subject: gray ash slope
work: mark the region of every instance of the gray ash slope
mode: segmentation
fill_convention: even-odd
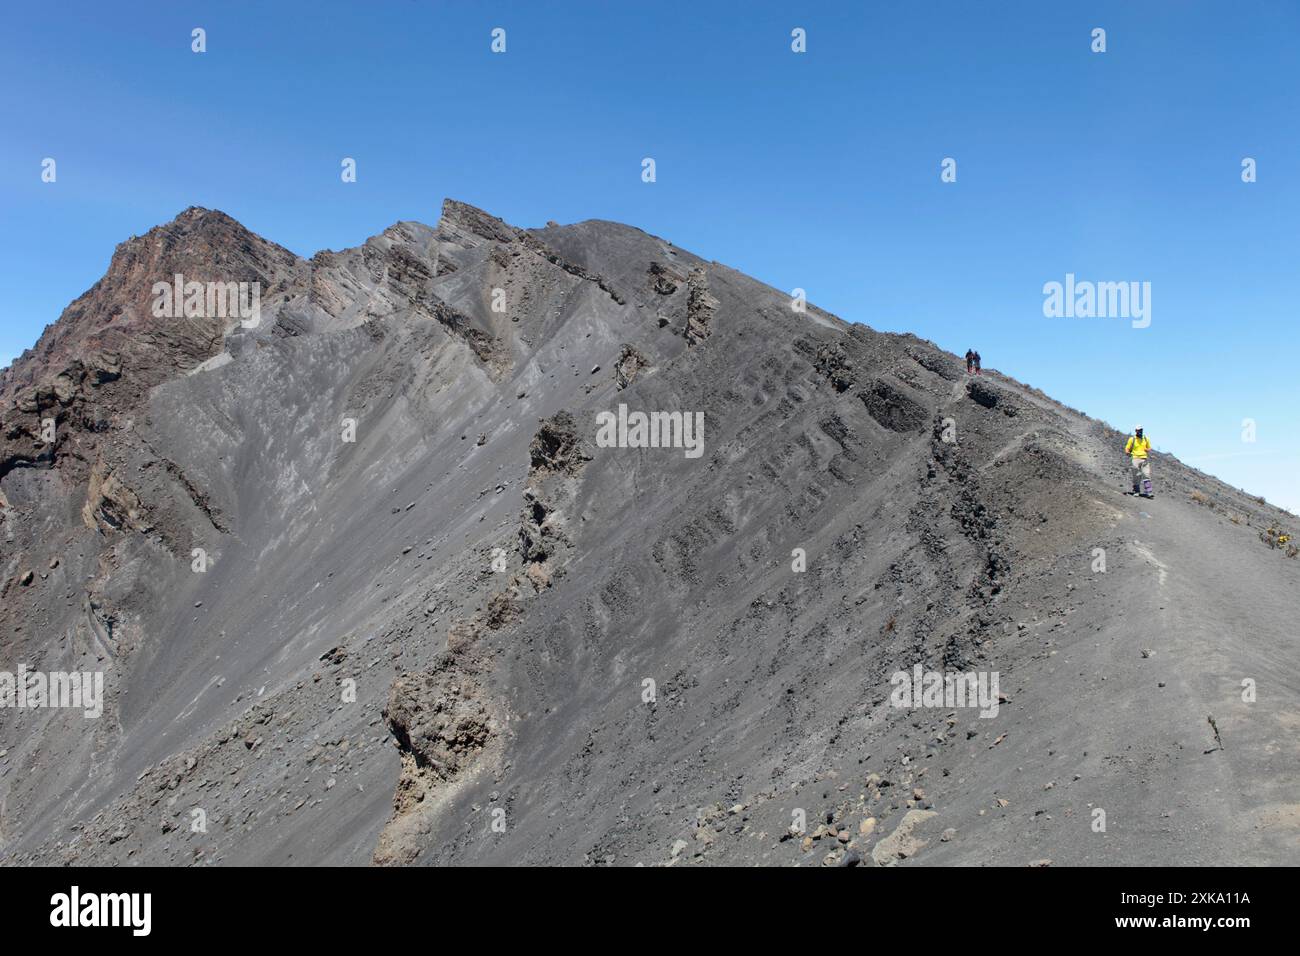
[[[996,372],[970,383],[956,357],[914,337],[878,333],[816,310],[795,314],[785,294],[631,227],[598,221],[526,231],[449,200],[436,228],[401,222],[356,249],[301,260],[216,212],[195,209],[120,248],[108,273],[0,381],[0,668],[105,669],[110,699],[100,721],[65,711],[0,711],[0,862],[19,863],[294,864],[445,863],[672,865],[1293,863],[1300,858],[1300,666],[1295,629],[1297,562],[1260,539],[1294,519],[1166,456],[1156,456],[1157,500],[1124,497],[1118,433]],[[263,282],[263,322],[149,319],[147,289],[172,274]],[[999,672],[1004,701],[992,720],[968,710],[891,708],[889,675],[914,666]],[[632,409],[704,412],[705,454],[596,447],[595,415],[622,403]],[[60,423],[54,448],[37,440],[43,417]],[[807,813],[807,838],[787,832],[796,809]],[[792,571],[792,550],[807,552],[807,571]]]

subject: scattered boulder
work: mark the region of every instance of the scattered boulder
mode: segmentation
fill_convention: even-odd
[[[917,809],[912,809],[907,811],[892,833],[878,842],[872,851],[872,857],[878,865],[888,865],[915,855],[928,842],[916,835],[915,831],[919,825],[938,815],[936,811]]]

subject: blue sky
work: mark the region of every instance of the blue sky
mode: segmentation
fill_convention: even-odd
[[[993,366],[1124,429],[1141,420],[1158,447],[1250,491],[1300,511],[1300,371],[1296,369],[1300,288],[1299,4],[1288,2],[725,3],[483,2],[225,3],[6,4],[0,19],[0,363],[19,353],[105,270],[114,245],[195,205],[218,208],[299,254],[356,245],[400,218],[434,222],[445,195],[469,201],[522,226],[602,217],[631,223],[787,290],[801,286],[818,306],[886,331],[913,331],[959,354],[973,344]],[[1043,283],[1078,279],[1151,282],[1151,326],[1135,330],[1125,318],[1044,318]],[[358,182],[340,182],[341,158],[357,159]],[[57,183],[40,182],[42,158],[57,159]],[[190,52],[192,28],[207,30],[208,52]],[[790,51],[793,28],[807,29],[807,54]],[[490,52],[492,28],[506,29],[507,53]],[[1242,158],[1256,159],[1258,182],[1241,182]],[[944,157],[957,160],[957,182],[939,181]],[[641,182],[641,159],[656,159],[657,182]],[[1106,29],[1107,52],[1090,51],[1093,27]],[[1245,418],[1256,421],[1256,442],[1241,441]]]

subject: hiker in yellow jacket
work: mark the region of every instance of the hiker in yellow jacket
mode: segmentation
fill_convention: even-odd
[[[1140,425],[1135,427],[1133,435],[1129,436],[1125,446],[1125,453],[1130,459],[1130,472],[1134,495],[1141,495],[1148,498],[1153,497],[1150,481],[1151,473],[1149,455],[1151,444],[1149,439],[1145,436],[1143,427]]]

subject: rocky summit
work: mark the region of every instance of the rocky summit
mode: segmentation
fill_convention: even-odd
[[[1293,517],[1161,454],[1155,456],[1156,498],[1128,497],[1122,434],[996,371],[969,377],[962,361],[929,342],[853,324],[638,229],[602,220],[524,230],[461,202],[446,201],[436,227],[401,221],[356,248],[302,259],[216,211],[196,208],[116,248],[109,270],[0,377],[0,859],[8,864],[537,864],[596,865],[1257,864],[1294,862],[1300,846],[1300,666]]]

